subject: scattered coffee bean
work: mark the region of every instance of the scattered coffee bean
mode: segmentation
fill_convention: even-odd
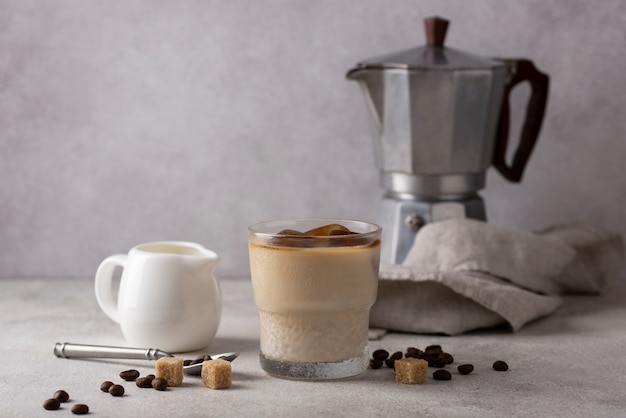
[[[372,369],[378,369],[382,367],[384,363],[384,361],[379,359],[373,358],[371,360],[370,358],[369,367]]]
[[[374,359],[383,361],[389,358],[389,352],[383,349],[377,349],[379,350],[375,350],[372,354],[372,356]]]
[[[433,362],[434,367],[441,368],[445,367],[448,364],[445,358],[444,359],[441,355],[437,357]]]
[[[100,387],[100,390],[104,392],[108,392],[110,388],[110,387],[114,385],[114,383],[110,381],[106,381],[102,383]]]
[[[155,375],[153,374],[149,374],[145,376],[146,378],[150,379],[151,382],[155,377]]]
[[[398,352],[394,352],[386,361],[385,359],[385,364],[390,368],[395,368],[395,360],[399,360],[402,359],[403,355],[404,354],[400,351],[396,351]]]
[[[152,386],[152,380],[154,380],[147,377],[141,377],[135,381],[137,387],[142,388],[151,388]]]
[[[438,355],[440,353],[443,351],[441,345],[430,345],[425,348],[425,353],[434,354]]]
[[[474,369],[474,366],[471,364],[462,364],[464,365],[459,365],[457,369],[458,369],[459,373],[463,375],[467,375],[471,373]]]
[[[60,401],[55,398],[51,398],[46,400],[43,404],[43,408],[47,410],[55,410],[59,409],[60,405]]]
[[[167,388],[167,381],[164,379],[160,378],[156,378],[152,380],[151,384],[153,388],[159,391],[165,391]]]
[[[133,381],[137,379],[140,375],[140,372],[134,369],[130,369],[130,370],[123,371],[119,373],[119,375],[123,380],[128,381]]]
[[[453,364],[454,360],[453,356],[448,353],[442,351],[435,357],[431,356],[427,356],[426,360],[429,362],[429,366],[432,367],[442,368],[449,364]]]
[[[507,363],[503,361],[499,360],[497,361],[495,361],[492,366],[494,370],[499,371],[507,371],[509,367]]]
[[[451,380],[452,377],[450,372],[446,370],[440,369],[442,370],[438,370],[433,373],[433,378],[436,380]]]
[[[415,347],[407,347],[405,354],[399,351],[395,352],[390,356],[386,350],[382,349],[377,350],[372,353],[372,359],[370,359],[370,368],[377,369],[382,367],[382,361],[388,368],[395,368],[395,361],[403,358],[402,357],[423,359],[427,361],[429,367],[436,367],[440,369],[432,373],[435,380],[451,380],[452,376],[450,372],[443,369],[446,365],[454,364],[454,356],[444,351],[440,345],[429,345],[423,351]],[[457,367],[459,374],[463,375],[467,375],[473,372],[474,368],[473,364],[462,364]],[[492,366],[494,370],[501,371],[506,371],[510,368],[507,363],[501,360],[494,362]]]
[[[421,350],[414,347],[408,347],[405,353],[405,357],[410,358],[416,358],[420,359],[423,355],[425,353]]]
[[[80,404],[76,404],[71,408],[71,412],[74,414],[80,415],[87,414],[89,413],[89,409],[88,405],[79,403]]]
[[[439,358],[441,358],[445,363],[446,364],[452,364],[454,361],[454,357],[450,354],[446,352],[442,352],[441,354],[440,352]]]
[[[109,388],[108,393],[112,395],[112,396],[119,397],[123,396],[125,391],[124,387],[122,385],[114,384]]]
[[[431,363],[435,361],[436,357],[434,357],[431,355],[429,355],[424,352],[422,352],[419,356],[418,358],[421,359],[426,360],[428,363],[429,361],[429,366],[432,367],[433,365],[434,364],[430,364]]]
[[[68,401],[69,399],[69,394],[64,390],[57,390],[52,397],[59,400],[59,402],[63,403]]]

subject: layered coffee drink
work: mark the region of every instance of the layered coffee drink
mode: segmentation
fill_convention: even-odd
[[[281,377],[300,379],[335,379],[359,374],[366,369],[368,362],[367,344],[370,308],[376,300],[380,251],[380,228],[372,224],[355,221],[298,220],[268,222],[251,226],[249,232],[249,250],[252,282],[256,304],[259,308],[261,330],[260,349],[261,366],[268,373]]]

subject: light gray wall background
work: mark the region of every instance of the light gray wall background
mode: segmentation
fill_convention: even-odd
[[[219,277],[248,275],[246,225],[269,218],[315,216],[377,220],[380,195],[367,110],[357,84],[344,79],[345,72],[361,59],[424,44],[422,18],[438,14],[452,20],[446,45],[479,55],[530,58],[551,77],[551,91],[544,129],[521,185],[510,184],[491,169],[484,194],[492,223],[530,230],[565,221],[591,222],[626,235],[626,138],[626,2],[619,0],[519,0],[444,0],[175,1],[153,0],[1,0],[0,5],[0,276],[92,276],[102,258],[146,241],[165,239],[195,240],[220,253]]]

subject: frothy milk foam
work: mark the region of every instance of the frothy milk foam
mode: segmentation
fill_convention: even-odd
[[[309,248],[277,246],[266,244],[250,243],[249,248],[252,282],[254,289],[255,300],[260,310],[261,332],[261,352],[266,358],[281,361],[306,362],[337,362],[363,355],[368,339],[369,311],[376,298],[378,279],[379,251],[380,240],[366,245],[343,247],[323,247]]]

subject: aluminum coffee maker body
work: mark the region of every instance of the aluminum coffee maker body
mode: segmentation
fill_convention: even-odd
[[[513,168],[506,163],[506,138],[508,134],[508,94],[513,85],[520,60],[501,60],[468,54],[442,46],[448,22],[439,18],[426,19],[427,45],[363,61],[347,73],[347,78],[359,82],[372,114],[376,163],[381,173],[381,183],[385,191],[380,222],[383,229],[381,261],[397,264],[402,262],[413,243],[415,235],[421,226],[427,223],[452,217],[465,217],[486,220],[485,205],[478,192],[485,187],[486,170],[493,164],[510,180],[518,182],[535,140],[521,140],[518,154],[524,142],[526,157]],[[547,95],[547,76],[538,73],[546,79],[542,102],[531,106],[541,111],[534,117],[541,123]],[[539,90],[533,88],[534,102],[541,102]]]

